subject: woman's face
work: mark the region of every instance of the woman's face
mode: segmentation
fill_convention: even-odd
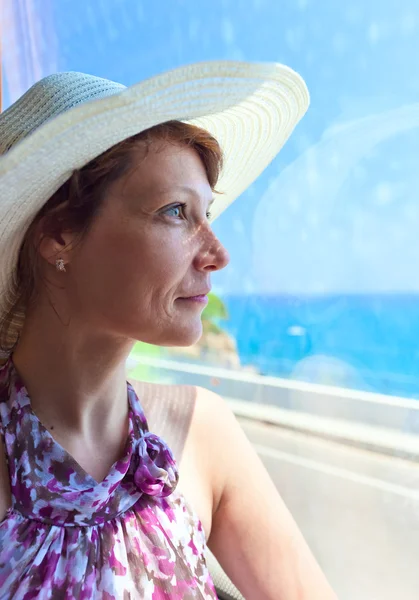
[[[100,211],[82,242],[74,248],[68,259],[67,272],[59,275],[66,278],[66,301],[71,318],[77,314],[77,321],[82,320],[84,326],[112,334],[159,345],[189,345],[196,342],[202,334],[201,314],[206,304],[201,301],[184,299],[206,294],[210,291],[212,273],[225,267],[229,260],[227,253],[212,231],[207,216],[213,196],[204,167],[197,153],[191,148],[157,141],[152,143],[146,156],[143,148],[136,149],[133,158],[135,168],[128,174],[110,186]]]

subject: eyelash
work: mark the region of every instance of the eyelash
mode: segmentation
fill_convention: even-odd
[[[167,214],[169,211],[177,209],[181,209],[183,213],[183,218],[184,216],[184,211],[186,207],[186,203],[180,203],[173,206],[167,208],[164,212],[164,214]],[[208,220],[211,218],[212,214],[209,210],[206,214],[206,216]]]

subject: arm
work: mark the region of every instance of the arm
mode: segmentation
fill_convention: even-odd
[[[282,500],[263,464],[254,450],[229,407],[221,397],[205,389],[198,388],[200,410],[207,415],[202,420],[202,436],[211,458],[211,474],[214,484],[214,498],[218,499],[214,506],[213,521],[208,546],[225,571],[247,600],[337,600],[307,545],[294,520]]]

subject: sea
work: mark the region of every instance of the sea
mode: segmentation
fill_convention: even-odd
[[[223,297],[230,317],[218,324],[235,338],[242,365],[253,366],[260,374],[296,379],[311,382],[419,399],[419,295],[339,295],[322,297],[270,296],[252,295]]]

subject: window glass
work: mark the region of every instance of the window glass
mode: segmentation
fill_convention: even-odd
[[[343,600],[416,599],[419,590],[418,557],[419,355],[417,340],[419,333],[419,205],[416,192],[419,186],[419,74],[415,60],[419,53],[419,6],[416,0],[350,0],[344,3],[327,0],[234,0],[145,2],[137,0],[35,0],[25,3],[4,0],[2,21],[3,107],[7,107],[36,80],[54,71],[73,70],[96,74],[129,85],[164,70],[190,62],[214,59],[276,61],[287,64],[303,75],[311,93],[311,107],[282,152],[251,187],[213,225],[231,255],[231,264],[213,277],[214,294],[204,315],[204,337],[194,348],[169,350],[137,344],[129,362],[130,375],[154,381],[195,383],[213,388],[230,402],[298,522],[324,570]]]

